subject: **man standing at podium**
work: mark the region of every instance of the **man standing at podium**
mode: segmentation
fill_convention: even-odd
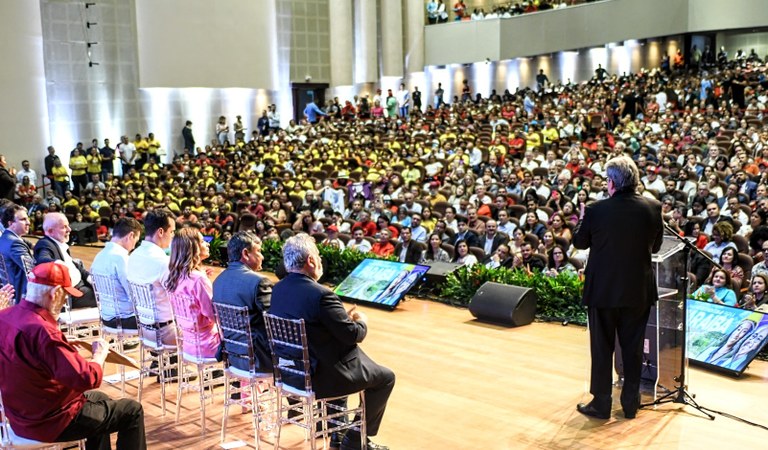
[[[594,398],[590,403],[576,406],[579,413],[604,420],[610,418],[612,403],[612,376],[614,347],[617,335],[620,343],[625,374],[625,379],[621,395],[621,404],[626,418],[634,418],[640,404],[640,381],[642,365],[644,335],[651,307],[658,298],[650,256],[661,248],[663,236],[663,228],[660,202],[638,195],[635,191],[640,179],[638,168],[628,156],[619,156],[606,163],[608,190],[611,197],[582,208],[573,243],[577,249],[590,249],[585,275],[583,302],[588,308],[591,358],[591,379],[590,392]]]

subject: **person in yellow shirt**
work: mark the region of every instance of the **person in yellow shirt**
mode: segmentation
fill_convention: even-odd
[[[102,158],[99,152],[99,149],[95,147],[92,147],[89,154],[86,156],[87,164],[87,169],[88,178],[91,179],[93,175],[97,175],[101,173],[101,166]]]
[[[78,149],[74,149],[69,163],[69,167],[72,172],[71,178],[73,183],[73,192],[75,196],[79,196],[81,189],[84,189],[87,184],[87,171],[88,163],[85,156],[81,155]]]
[[[161,162],[159,157],[158,152],[162,144],[155,138],[154,134],[150,132],[146,140],[148,148],[148,154],[149,158],[154,157],[156,162]]]
[[[79,208],[79,201],[73,195],[71,191],[67,190],[64,195],[64,202],[62,203],[62,207],[64,208],[68,206],[74,206]]]
[[[143,139],[140,134],[136,134],[134,142],[136,149],[137,156],[135,160],[135,167],[142,168],[147,161],[147,156],[149,148],[149,144],[147,140]]]
[[[53,179],[54,183],[54,189],[58,195],[63,197],[65,192],[69,191],[69,173],[66,168],[62,165],[61,160],[57,158],[54,163],[52,170]]]

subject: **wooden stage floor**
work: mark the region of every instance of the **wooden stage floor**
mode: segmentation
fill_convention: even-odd
[[[768,437],[767,430],[719,415],[712,422],[692,408],[676,404],[640,411],[634,420],[625,420],[616,394],[612,418],[607,421],[589,419],[576,412],[575,404],[588,399],[588,337],[586,328],[549,323],[538,323],[518,328],[508,328],[476,322],[467,310],[420,299],[409,299],[392,312],[361,307],[369,315],[369,333],[362,347],[372,359],[393,369],[398,378],[379,434],[374,440],[395,449],[575,449],[658,448],[662,449],[761,448]],[[159,385],[153,381],[145,385],[144,408],[149,447],[153,449],[220,449],[221,397],[207,408],[207,436],[201,439],[197,393],[185,395],[180,423],[174,423],[175,386],[168,395],[170,411],[162,418],[159,406]],[[703,406],[737,416],[768,427],[768,362],[754,361],[740,380],[694,368],[689,371],[689,390]],[[250,449],[254,446],[250,416],[241,414],[231,407],[227,441],[243,440]],[[299,431],[289,425],[283,431],[281,449],[310,448]],[[74,253],[89,263],[98,249],[74,247]],[[269,436],[262,436],[261,446],[272,449],[274,440]],[[103,390],[113,396],[120,396],[119,388],[104,385]],[[135,398],[136,390],[129,386],[126,395]]]

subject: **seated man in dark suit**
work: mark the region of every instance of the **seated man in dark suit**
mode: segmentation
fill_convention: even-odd
[[[248,307],[253,344],[255,355],[255,368],[261,372],[269,372],[272,368],[272,364],[263,317],[263,313],[269,309],[272,291],[272,282],[255,272],[262,269],[263,256],[261,252],[261,240],[255,233],[248,231],[234,233],[227,246],[229,265],[216,279],[213,284],[213,299],[214,303]],[[249,362],[238,358],[229,361],[234,367],[245,370],[249,370]],[[225,334],[225,339],[234,339]],[[231,350],[243,350],[237,348]]]
[[[286,240],[283,249],[284,261],[288,276],[276,284],[273,290],[270,313],[279,317],[305,320],[313,376],[312,381],[317,397],[322,398],[347,395],[364,389],[365,393],[366,430],[369,437],[378,433],[387,402],[395,383],[395,375],[391,370],[375,363],[356,345],[365,339],[367,331],[367,317],[353,308],[346,312],[338,297],[329,289],[317,283],[323,273],[322,261],[314,240],[309,235],[302,233]],[[355,450],[360,448],[359,433],[351,429],[342,440],[341,450]],[[368,440],[367,449],[387,449]]]
[[[534,257],[534,253],[533,248],[530,242],[523,242],[520,247],[522,252],[516,258],[514,267],[521,267],[531,271],[537,270],[542,272],[546,267],[546,265],[543,258]]]
[[[411,238],[412,234],[412,231],[410,227],[403,227],[401,231],[400,242],[396,245],[394,255],[397,256],[399,261],[402,262],[412,264],[418,264],[421,258],[421,252],[422,250],[419,244]]]
[[[497,232],[497,222],[490,218],[485,225],[485,234],[478,240],[478,247],[483,249],[486,257],[492,256],[500,245],[507,243],[509,239]]]
[[[29,232],[30,220],[24,207],[11,203],[3,212],[1,220],[5,230],[0,237],[0,254],[3,256],[10,283],[15,289],[15,303],[18,303],[26,292],[27,280],[27,271],[24,259],[34,265],[31,245],[21,237]]]
[[[81,260],[72,258],[69,251],[69,243],[71,229],[68,220],[64,214],[58,213],[49,213],[45,215],[43,225],[44,237],[38,241],[34,248],[34,256],[37,264],[41,264],[46,262],[61,261],[67,266],[74,286],[84,294],[79,298],[72,298],[72,308],[78,308],[93,307],[97,306],[93,289],[88,278],[90,277]]]
[[[450,244],[455,246],[457,241],[462,240],[467,242],[468,246],[473,247],[478,247],[479,240],[477,234],[469,228],[468,221],[467,217],[461,216],[457,216],[456,220],[457,222],[458,231],[451,240]]]

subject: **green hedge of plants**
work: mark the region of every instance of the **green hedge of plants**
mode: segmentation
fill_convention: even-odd
[[[574,274],[563,273],[555,277],[550,277],[537,272],[529,273],[523,270],[513,270],[501,268],[490,269],[481,264],[476,264],[470,268],[462,267],[451,273],[443,284],[432,289],[439,294],[438,300],[464,306],[468,306],[477,289],[487,281],[532,288],[538,296],[537,309],[537,317],[547,320],[567,321],[582,324],[586,324],[586,310],[581,304],[581,297],[583,282]],[[362,260],[376,256],[351,250],[341,250],[335,247],[319,245],[318,249],[323,260],[324,275],[321,281],[336,286],[347,277]],[[275,272],[282,262],[282,241],[268,240],[263,242],[262,249],[264,255],[263,270]],[[389,257],[388,260],[396,260],[396,257]]]

